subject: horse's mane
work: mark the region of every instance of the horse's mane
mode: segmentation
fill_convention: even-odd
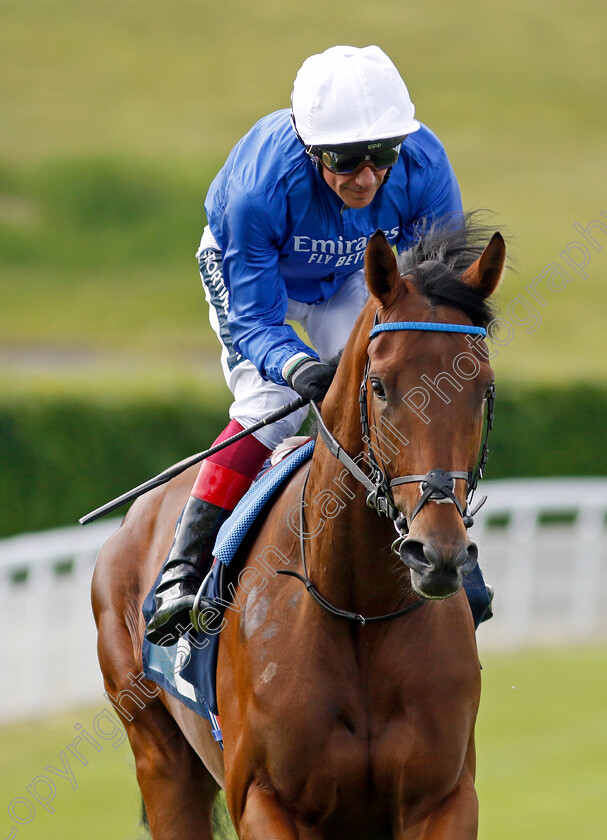
[[[478,213],[469,213],[453,217],[445,217],[423,227],[419,232],[420,238],[412,248],[401,253],[398,258],[398,267],[402,276],[406,276],[433,306],[444,305],[460,310],[469,318],[475,326],[487,327],[495,315],[491,304],[474,289],[460,280],[461,275],[481,254],[495,230],[479,221]]]
[[[407,277],[428,299],[433,306],[443,305],[460,310],[477,326],[487,327],[494,317],[493,307],[481,294],[460,279],[463,273],[481,254],[495,231],[494,227],[481,223],[477,211],[443,218],[418,229],[419,239],[411,249],[401,252],[397,261],[400,274]],[[337,370],[343,350],[325,363]],[[316,422],[311,420],[312,437],[316,432]]]

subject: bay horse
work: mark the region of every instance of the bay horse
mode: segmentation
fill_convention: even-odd
[[[154,840],[211,840],[211,807],[221,787],[238,836],[247,840],[356,840],[470,840],[477,837],[474,728],[480,696],[480,671],[473,621],[461,581],[476,563],[477,551],[466,532],[467,490],[481,445],[485,402],[494,384],[481,333],[492,317],[489,301],[504,268],[505,246],[502,237],[470,224],[464,230],[430,230],[413,249],[396,258],[380,230],[366,244],[365,267],[369,296],[342,355],[332,385],[322,404],[321,426],[330,432],[318,438],[311,462],[300,465],[249,532],[237,555],[241,572],[233,587],[241,609],[228,612],[219,642],[216,688],[225,750],[213,740],[208,722],[142,676],[143,602],[170,548],[177,519],[191,488],[197,467],[139,499],[100,552],[93,583],[93,607],[98,629],[98,653],[107,693],[116,701],[135,757],[137,776]],[[277,568],[263,577],[254,562],[271,548]],[[351,467],[353,461],[372,477],[373,494]]]

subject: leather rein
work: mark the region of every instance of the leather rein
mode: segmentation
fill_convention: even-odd
[[[428,501],[449,501],[454,503],[467,529],[473,525],[475,515],[487,499],[485,495],[471,511],[472,498],[486,466],[489,452],[489,437],[494,421],[495,385],[491,382],[486,395],[486,420],[484,437],[476,467],[470,471],[446,471],[435,467],[424,475],[407,475],[390,479],[378,461],[371,444],[368,414],[368,393],[367,384],[370,362],[368,357],[359,391],[359,399],[362,439],[368,442],[368,463],[371,469],[371,477],[366,474],[341,446],[324,423],[318,405],[312,400],[311,405],[316,416],[320,436],[329,451],[367,491],[367,505],[375,510],[379,516],[386,516],[393,521],[397,536],[391,548],[398,555],[401,543],[406,539],[411,523]],[[277,570],[277,574],[282,574],[299,579],[316,602],[325,610],[336,617],[358,623],[362,626],[392,620],[412,612],[424,604],[426,600],[420,599],[397,611],[383,615],[369,617],[337,608],[324,598],[308,576],[305,557],[304,530],[304,499],[309,473],[309,469],[302,488],[299,537],[303,575],[291,570]],[[482,327],[430,322],[405,322],[377,323],[377,312],[369,337],[370,341],[380,333],[401,330],[417,330],[468,334],[486,336],[486,330]],[[402,484],[420,482],[421,495],[408,522],[395,505],[391,488]],[[453,491],[457,479],[467,481],[467,493],[464,509]]]

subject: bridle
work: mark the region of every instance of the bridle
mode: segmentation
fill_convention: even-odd
[[[472,471],[446,471],[435,467],[424,475],[409,475],[389,478],[374,452],[371,441],[368,413],[368,391],[367,386],[370,362],[368,357],[359,391],[360,420],[363,440],[368,441],[368,452],[367,461],[372,474],[368,476],[344,450],[325,425],[316,402],[311,402],[318,424],[320,436],[329,450],[367,490],[367,504],[380,515],[393,519],[398,536],[392,548],[398,553],[399,544],[406,538],[412,522],[428,501],[452,501],[463,520],[465,528],[470,528],[473,524],[475,515],[486,500],[485,495],[473,510],[471,506],[474,493],[486,467],[489,451],[489,436],[494,424],[495,384],[491,383],[486,394],[486,419],[484,436],[478,461]],[[485,336],[487,331],[482,327],[432,322],[400,322],[378,323],[377,311],[369,337],[370,341],[383,332],[414,330],[467,334]],[[421,494],[408,522],[395,505],[391,489],[398,485],[420,482]],[[467,481],[466,503],[463,508],[454,491],[456,479]]]
[[[407,537],[411,522],[428,501],[452,501],[467,528],[472,526],[474,516],[486,500],[486,496],[471,510],[472,499],[487,463],[489,451],[488,441],[494,420],[495,387],[493,382],[487,390],[485,434],[476,466],[471,471],[450,471],[434,468],[424,475],[406,475],[390,479],[376,457],[371,443],[368,413],[368,394],[367,385],[370,363],[368,357],[359,391],[360,419],[363,439],[368,443],[368,463],[372,471],[370,478],[347,453],[328,429],[322,418],[319,408],[315,401],[309,401],[317,418],[319,433],[326,447],[367,490],[367,505],[376,510],[378,515],[389,517],[393,522],[398,536],[391,547],[398,555],[401,544]],[[392,613],[369,617],[337,608],[322,596],[308,575],[305,556],[303,510],[309,470],[302,487],[299,538],[303,574],[290,570],[276,570],[278,574],[294,577],[301,581],[315,601],[326,611],[335,617],[345,619],[363,626],[392,620],[415,611],[426,602],[420,599]],[[481,327],[431,322],[395,322],[379,324],[377,312],[368,339],[373,340],[379,333],[403,330],[418,330],[478,335],[485,336],[487,331]],[[421,495],[411,514],[409,523],[395,505],[391,488],[402,484],[420,482]],[[463,508],[454,492],[457,479],[467,481],[466,503]]]

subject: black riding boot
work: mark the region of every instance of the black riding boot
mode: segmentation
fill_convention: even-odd
[[[222,523],[229,516],[229,511],[191,495],[182,514],[170,552],[165,562],[155,596],[155,611],[146,627],[145,636],[153,644],[168,646],[176,643],[190,623],[190,611],[201,583],[210,568],[209,560],[216,536]]]

